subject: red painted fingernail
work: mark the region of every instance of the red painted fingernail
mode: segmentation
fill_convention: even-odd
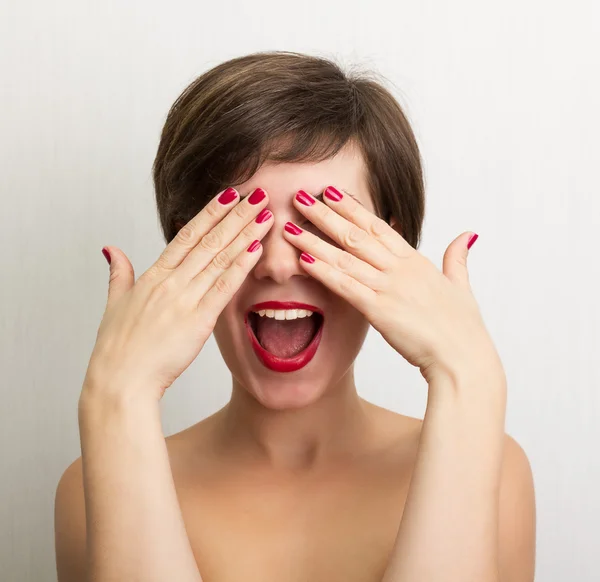
[[[236,198],[237,194],[236,190],[233,188],[227,188],[218,198],[219,203],[223,204],[224,205],[228,204],[234,200]]]
[[[328,186],[325,190],[323,195],[333,201],[340,201],[343,197],[342,193],[334,187],[332,186]]]
[[[467,247],[468,251],[471,248],[478,238],[479,235],[477,234],[473,234],[471,238],[470,238],[468,242]]]
[[[298,235],[302,233],[302,229],[295,225],[294,223],[290,222],[286,222],[284,229],[288,232],[295,235]]]
[[[253,252],[257,250],[260,246],[261,244],[259,240],[254,240],[248,248],[247,251],[249,252]]]
[[[102,248],[102,252],[107,261],[110,266],[111,263],[111,259],[110,254],[106,248]]]
[[[300,256],[300,258],[304,261],[308,263],[314,263],[315,261],[314,256],[313,258],[310,254],[303,252],[302,252]]]
[[[256,188],[253,192],[248,198],[248,202],[253,205],[255,205],[262,201],[265,197],[266,195],[264,190],[260,188]]]
[[[267,208],[263,208],[256,218],[255,221],[260,224],[268,220],[272,215],[272,214]]]
[[[304,191],[300,189],[296,195],[296,199],[301,203],[304,205],[309,206],[313,205],[315,201],[315,199],[310,195]]]

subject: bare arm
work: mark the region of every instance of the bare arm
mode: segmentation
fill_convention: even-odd
[[[121,580],[147,582],[174,580],[182,582],[197,582],[201,580],[185,528],[174,485],[165,441],[162,430],[158,405],[147,400],[136,402],[115,402],[108,406],[103,403],[89,403],[83,397],[80,403],[79,418],[83,465],[89,573],[89,582]]]
[[[534,582],[535,514],[532,482],[528,462],[521,449],[504,434],[506,387],[499,374],[487,376],[457,376],[453,379],[435,379],[430,382],[428,401],[416,463],[392,558],[382,582]]]
[[[235,190],[229,189],[214,199],[188,223],[168,245],[156,262],[135,282],[132,265],[122,251],[110,247],[110,277],[108,299],[79,399],[79,425],[82,455],[81,476],[69,467],[57,490],[55,517],[58,582],[197,582],[201,581],[178,502],[159,414],[159,402],[165,391],[196,357],[211,334],[218,316],[254,266],[262,252],[260,240],[272,226],[272,213],[263,214],[266,220],[255,220],[268,202],[268,196],[260,189],[243,201]],[[83,509],[81,496],[71,502],[67,495],[78,487],[83,491]],[[85,528],[86,538],[82,545],[75,532]]]
[[[58,582],[112,581],[201,580],[185,530],[173,483],[157,405],[149,406],[147,400],[134,407],[123,402],[114,404],[111,411],[102,402],[93,407],[85,399],[83,390],[79,408],[80,438],[83,455],[68,467],[57,486],[55,509],[55,545]]]
[[[466,259],[478,235],[468,230],[454,239],[444,254],[442,272],[404,239],[395,218],[388,224],[352,198],[329,186],[320,202],[304,193],[294,207],[338,244],[338,249],[310,232],[286,236],[290,242],[314,258],[310,261],[299,261],[307,272],[359,309],[390,345],[411,364],[418,367],[429,385],[428,402],[412,479],[390,564],[383,576],[383,582],[532,582],[534,522],[532,484],[528,464],[521,454],[505,455],[505,432],[506,380],[500,357],[487,330],[470,285]],[[520,520],[510,515],[511,504],[520,506],[526,515]],[[517,543],[509,538],[517,530]]]

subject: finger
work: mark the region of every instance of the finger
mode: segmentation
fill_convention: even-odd
[[[316,258],[307,253],[303,252],[300,256],[299,261],[302,267],[313,277],[322,283],[338,295],[345,299],[358,310],[368,317],[372,306],[377,299],[377,292],[349,276],[332,267],[327,263]]]
[[[370,211],[355,198],[337,189],[333,186],[328,186],[323,193],[322,200],[333,210],[349,221],[362,229],[394,255],[399,257],[410,256],[414,249],[393,227]]]
[[[195,275],[188,283],[189,289],[185,292],[190,295],[192,302],[197,303],[226,271],[231,268],[240,255],[247,251],[253,241],[262,240],[273,225],[273,215],[268,209],[264,209],[235,239],[232,243],[213,257],[204,269]]]
[[[157,260],[143,276],[160,272],[171,272],[180,265],[190,252],[208,232],[216,226],[240,201],[239,193],[233,188],[228,188],[217,195],[191,220],[183,227],[166,247]]]
[[[207,292],[202,295],[198,303],[198,310],[205,314],[210,314],[213,319],[212,323],[216,323],[216,319],[241,286],[249,273],[254,267],[262,254],[262,245],[259,240],[255,240],[244,250],[236,257],[230,268],[221,274]]]
[[[256,238],[263,238],[256,235],[264,232],[260,226],[265,223],[256,223],[257,219],[270,221],[272,215],[269,210],[266,217],[261,212],[268,203],[268,197],[265,191],[259,188],[250,195],[245,197],[235,206],[231,210],[226,217],[202,237],[196,246],[192,249],[170,277],[174,279],[173,283],[182,286],[186,285],[212,262],[222,266],[223,270],[227,268],[238,253]],[[239,236],[242,231],[242,236],[230,250],[226,248]]]
[[[303,230],[292,222],[288,222],[284,227],[284,237],[296,247],[325,262],[336,270],[353,278],[374,290],[379,290],[382,280],[386,275],[376,268],[344,250],[335,247],[314,234]]]
[[[363,229],[332,210],[324,203],[302,190],[300,190],[294,198],[294,206],[318,228],[347,251],[377,268],[383,270],[391,266],[393,256],[383,245],[372,237]]]
[[[110,271],[109,276],[109,285],[107,303],[107,308],[115,302],[124,294],[133,287],[135,281],[134,268],[126,255],[117,247],[111,246],[107,246],[102,249],[108,262]]]
[[[478,235],[472,232],[465,232],[458,236],[448,247],[443,258],[443,273],[453,282],[467,289],[471,289],[467,264],[467,260],[470,247],[477,240]]]

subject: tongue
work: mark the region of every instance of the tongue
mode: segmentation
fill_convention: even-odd
[[[263,348],[276,356],[283,358],[289,358],[294,356],[306,348],[312,339],[316,330],[316,325],[315,316],[300,318],[293,320],[277,320],[272,318],[259,316],[257,319],[256,330],[256,334],[259,341]]]

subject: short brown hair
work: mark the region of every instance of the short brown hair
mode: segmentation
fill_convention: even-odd
[[[389,91],[370,74],[347,74],[334,62],[325,58],[289,52],[277,51],[257,53],[232,59],[205,72],[188,86],[171,107],[164,126],[153,167],[153,177],[158,211],[165,240],[170,243],[181,226],[193,218],[215,194],[227,187],[248,180],[265,161],[285,162],[320,161],[333,156],[351,139],[358,144],[367,166],[370,191],[377,215],[388,221],[394,216],[403,237],[416,249],[419,243],[424,215],[424,188],[421,159],[415,136],[400,106]]]

